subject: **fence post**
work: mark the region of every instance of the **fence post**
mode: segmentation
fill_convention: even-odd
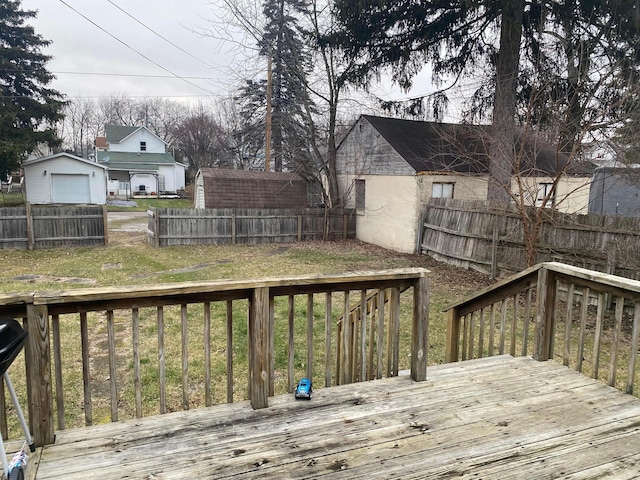
[[[348,218],[346,214],[344,214],[343,217],[343,239],[345,239],[345,241],[348,237]]]
[[[498,229],[497,225],[494,225],[492,237],[491,258],[491,279],[494,281],[497,276],[497,259],[498,237]]]
[[[414,286],[414,303],[412,333],[411,364],[411,378],[415,381],[425,381],[427,376],[428,333],[429,317],[429,301],[430,281],[428,277],[421,277]]]
[[[235,245],[236,243],[236,216],[234,213],[231,217],[231,244]]]
[[[35,306],[28,303],[26,329],[28,333],[25,352],[25,359],[27,374],[27,382],[30,426],[36,446],[41,446],[54,443],[55,437],[54,433],[53,406],[49,322],[48,310],[46,305]]]
[[[159,217],[159,213],[157,208],[151,208],[153,221],[154,235],[154,245],[157,249],[158,248],[160,247],[160,234],[159,230],[160,224]]]
[[[27,235],[27,246],[28,250],[33,250],[35,245],[34,231],[33,224],[33,219],[30,202],[26,202],[26,213]]]
[[[456,362],[459,360],[458,356],[459,346],[460,322],[458,308],[454,307],[448,311],[447,330],[446,328],[445,362],[448,363]]]
[[[302,217],[303,216],[299,215],[297,217],[297,241],[300,242],[302,241]]]
[[[543,266],[538,270],[537,293],[536,339],[533,358],[539,361],[545,361],[552,358],[551,346],[553,335],[553,328],[554,310],[556,295],[556,277],[554,273]]]
[[[104,241],[104,246],[108,246],[109,242],[108,216],[107,207],[108,206],[104,205],[103,206],[103,219]]]
[[[269,384],[270,386],[269,375],[270,365],[269,356],[270,320],[269,287],[259,287],[252,291],[249,307],[249,323],[248,327],[249,347],[248,355],[249,359],[249,396],[253,409],[268,408]]]

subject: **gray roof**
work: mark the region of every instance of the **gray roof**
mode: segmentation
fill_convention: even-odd
[[[125,152],[97,151],[97,159],[100,164],[108,166],[109,170],[138,171],[157,171],[160,165],[174,165],[176,162],[171,153],[153,153],[139,152],[141,153]]]
[[[240,179],[251,180],[276,181],[280,180],[295,181],[303,181],[303,178],[299,175],[295,173],[242,170],[223,168],[204,167],[200,169],[200,173],[203,177],[212,178]]]
[[[405,161],[417,172],[441,172],[445,171],[483,174],[488,172],[491,138],[491,125],[452,124],[409,120],[363,115],[364,119],[371,124]],[[559,152],[550,144],[532,134],[525,134],[521,128],[516,135],[516,148],[523,147],[524,157],[523,161],[528,170],[526,175],[551,175],[564,170],[569,160],[567,156]],[[574,168],[571,173],[578,174],[589,172],[578,171]]]
[[[28,166],[39,163],[43,162],[47,162],[55,159],[64,157],[83,163],[94,166],[98,168],[104,169],[108,168],[105,165],[86,159],[77,156],[66,152],[58,153],[29,160],[23,162],[22,166]]]
[[[105,125],[105,136],[108,143],[120,143],[124,139],[142,127],[132,126],[109,125]]]

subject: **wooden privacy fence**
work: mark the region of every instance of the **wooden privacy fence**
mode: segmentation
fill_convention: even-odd
[[[640,374],[637,368],[640,325],[640,281],[597,272],[555,262],[539,264],[448,307],[448,320],[446,361],[451,362],[505,353],[523,356],[530,355],[539,360],[553,359],[631,394],[638,394],[640,387]]]
[[[290,242],[310,240],[332,240],[355,238],[355,212],[346,210],[306,209],[293,210],[287,209],[188,209],[150,208],[148,226],[149,243],[156,246],[212,244],[216,245],[231,244],[249,244]]]
[[[451,199],[431,199],[424,211],[421,226],[420,251],[444,262],[465,268],[472,268],[494,276],[501,272],[514,272],[527,268],[524,231],[521,219],[513,207],[495,208],[485,202],[462,201]],[[538,212],[544,216],[536,246],[535,262],[558,261],[606,273],[611,273],[630,278],[640,279],[640,258],[637,253],[640,249],[640,219],[621,217],[564,214],[551,209],[545,209]],[[535,213],[533,209],[528,209],[531,216]]]
[[[18,370],[23,361],[27,374],[12,377],[23,399],[27,399],[29,419],[37,445],[52,443],[57,429],[96,423],[168,412],[248,398],[254,408],[264,408],[275,393],[292,392],[298,378],[305,376],[324,386],[367,380],[370,375],[346,375],[352,371],[372,371],[375,377],[398,374],[397,357],[407,359],[413,380],[421,381],[426,379],[429,280],[425,269],[416,268],[382,271],[271,279],[181,283],[177,284],[83,289],[46,293],[0,294],[0,315],[23,319],[28,335],[25,353],[11,370]],[[352,329],[341,330],[343,345],[357,345],[349,355],[339,354],[336,322],[359,308],[364,312]],[[400,290],[412,292],[410,314],[400,319]],[[0,425],[7,436],[4,395],[0,395]],[[369,297],[390,298],[388,303],[366,304]],[[371,368],[372,357],[378,359]]]
[[[28,204],[21,206],[0,208],[0,248],[11,249],[30,249],[63,247],[107,245],[108,241],[107,212],[106,207],[97,205],[75,206],[32,205]]]

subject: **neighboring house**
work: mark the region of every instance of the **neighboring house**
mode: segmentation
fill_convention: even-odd
[[[640,218],[640,165],[632,167],[599,167],[595,171],[590,192],[589,205],[589,213],[599,215],[616,215]]]
[[[337,151],[337,172],[344,206],[357,209],[357,239],[402,252],[415,252],[417,248],[418,223],[425,204],[429,198],[444,197],[471,200],[487,200],[490,133],[490,126],[444,124],[362,115],[339,144]],[[518,140],[518,151],[522,152],[520,164],[527,203],[539,205],[551,186],[556,172],[566,166],[567,158],[560,155],[548,144],[532,136],[526,136],[524,142]],[[573,169],[570,175],[561,175],[554,200],[548,205],[568,213],[587,213],[590,176],[590,170],[577,171]],[[512,185],[513,192],[518,192],[515,180]]]
[[[95,143],[95,152],[98,163],[107,167],[109,171],[108,192],[115,195],[123,194],[132,195],[173,194],[185,188],[185,177],[186,165],[176,162],[171,153],[166,152],[166,143],[145,127],[137,127],[105,125],[105,137],[97,137]]]
[[[106,167],[68,153],[59,153],[52,155],[32,159],[24,162],[22,166],[24,173],[24,183],[27,201],[33,204],[106,204],[106,182],[107,178]]]
[[[197,209],[210,208],[247,208],[268,209],[291,208],[304,208],[308,207],[307,190],[307,182],[299,175],[291,173],[252,171],[217,168],[202,168],[196,173],[195,184],[194,202]]]

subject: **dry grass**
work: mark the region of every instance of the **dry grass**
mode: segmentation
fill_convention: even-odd
[[[457,299],[488,284],[489,280],[484,276],[439,264],[424,256],[400,254],[356,241],[338,242],[316,242],[258,246],[190,247],[153,248],[146,244],[144,232],[110,232],[110,247],[103,248],[25,251],[0,251],[0,259],[6,267],[0,290],[6,292],[33,290],[45,291],[82,287],[162,283],[229,278],[251,278],[420,266],[432,270],[430,363],[443,362],[445,325],[442,308]],[[60,317],[65,414],[66,428],[84,424],[80,331],[77,314]],[[88,320],[93,424],[110,421],[107,325],[104,313],[89,313]],[[140,355],[144,416],[158,413],[158,331],[155,308],[141,308],[140,313]],[[115,311],[119,419],[135,417],[132,351],[131,311]],[[179,308],[165,308],[165,334],[168,410],[182,409],[180,321]],[[204,405],[204,347],[202,306],[195,305],[188,308],[189,366],[189,406]],[[212,402],[226,402],[226,334],[224,305],[212,304],[211,360],[212,364]],[[233,368],[235,400],[246,398],[246,304],[234,301]],[[276,393],[285,393],[288,388],[286,368],[287,299],[276,301]],[[295,355],[294,366],[297,379],[306,372],[306,298],[296,298]],[[318,387],[324,375],[324,298],[317,298],[314,307],[314,374]],[[402,327],[400,369],[409,368],[409,327]],[[340,295],[335,294],[332,317],[337,321],[344,309]],[[402,321],[407,323],[411,315],[411,298],[402,303]],[[24,379],[16,378],[14,382],[22,393],[24,406]],[[22,355],[12,370],[19,371]]]

